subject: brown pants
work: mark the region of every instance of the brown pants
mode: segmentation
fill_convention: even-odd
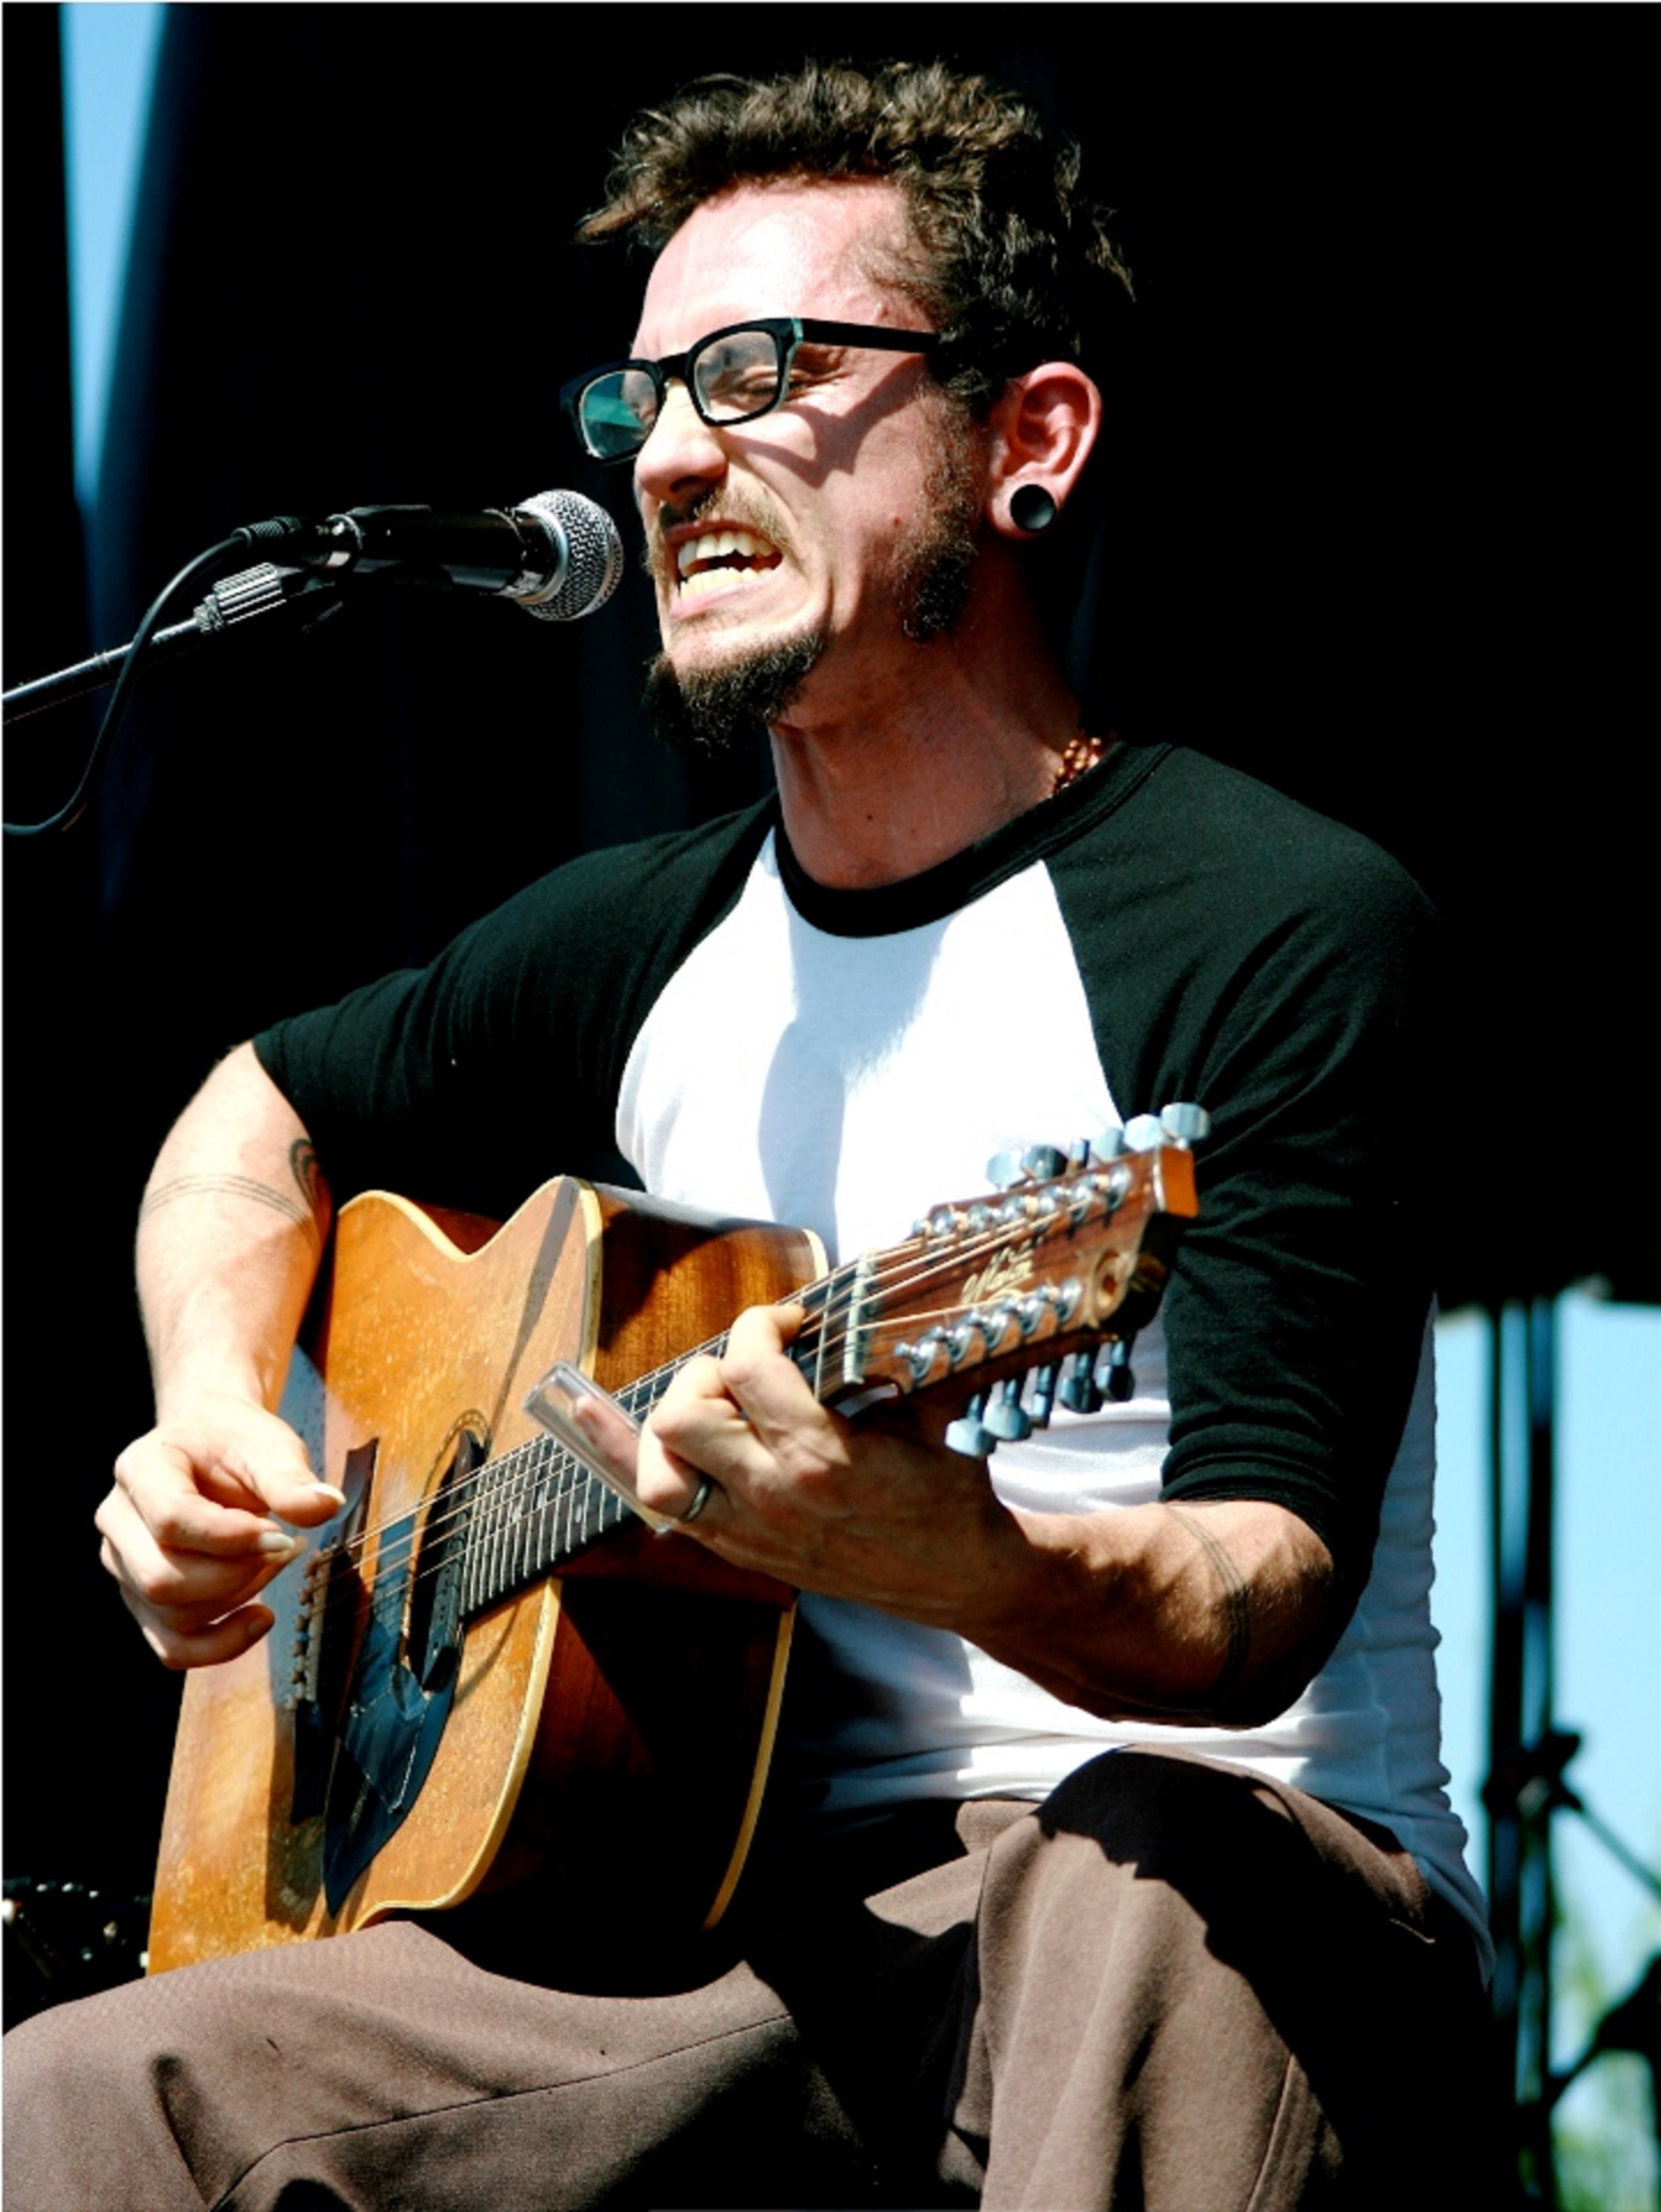
[[[950,1808],[920,1808],[873,1843],[867,1881],[943,1857],[872,1895],[776,1838],[736,1930],[745,1955],[670,1960],[633,1995],[576,1995],[517,1976],[546,1969],[522,1920],[511,1975],[483,1936],[469,1957],[411,1922],[180,1972],[40,2016],[9,2039],[4,2150],[8,2212],[566,2212],[566,2209],[1015,2205],[1042,2212],[1126,2207],[1183,2212],[1331,2204],[1422,2208],[1496,2201],[1484,2161],[1485,2018],[1469,1936],[1391,1842],[1301,1795],[1192,1758],[1126,1751],[1092,1761],[1042,1807],[967,1805],[943,1840]],[[623,1910],[597,1887],[593,1899],[563,1900],[592,1925]]]

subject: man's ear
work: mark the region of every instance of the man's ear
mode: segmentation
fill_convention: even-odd
[[[988,419],[989,467],[988,517],[999,534],[1019,542],[1039,535],[1054,523],[1081,474],[1100,430],[1104,404],[1096,384],[1076,364],[1058,362],[1042,364],[1013,382],[994,407]]]

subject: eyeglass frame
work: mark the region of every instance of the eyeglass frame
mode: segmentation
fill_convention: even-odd
[[[604,466],[634,462],[661,419],[671,378],[682,384],[700,420],[720,430],[764,417],[786,403],[789,374],[797,350],[802,343],[855,346],[879,350],[930,355],[943,343],[940,333],[801,317],[748,318],[709,332],[681,353],[655,361],[636,356],[605,363],[568,381],[561,389],[560,400],[585,455]],[[711,416],[701,403],[691,370],[699,354],[721,339],[752,330],[771,336],[777,349],[776,382],[773,397],[760,407],[733,416]],[[624,453],[603,454],[593,449],[580,412],[582,397],[596,382],[630,370],[642,372],[650,380],[656,396],[656,411],[636,446]]]

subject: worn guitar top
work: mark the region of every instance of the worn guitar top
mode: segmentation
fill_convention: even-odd
[[[554,872],[465,932],[439,959],[263,1033],[256,1048],[307,1124],[339,1199],[374,1184],[501,1216],[556,1171],[616,1176],[618,1154],[654,1194],[815,1229],[835,1259],[900,1238],[928,1205],[976,1191],[996,1150],[1074,1139],[1177,1098],[1201,1101],[1214,1120],[1198,1160],[1202,1203],[1158,1324],[1137,1344],[1134,1399],[999,1452],[991,1468],[1001,1496],[1037,1510],[1079,1510],[1159,1496],[1272,1498],[1322,1534],[1359,1606],[1317,1682],[1275,1723],[1246,1733],[1107,1723],[1062,1704],[958,1640],[852,1606],[809,1597],[788,1711],[785,1771],[836,1813],[917,1795],[1037,1795],[1111,1743],[1169,1740],[1266,1771],[1391,1827],[1479,1929],[1482,1913],[1444,1791],[1428,1600],[1433,1409],[1427,1329],[1433,1274],[1429,1196],[1410,1119],[1427,1098],[1437,934],[1427,902],[1401,871],[1367,842],[1191,751],[1120,745],[1100,768],[1012,824],[916,879],[873,891],[829,890],[802,876],[769,803],[706,828],[591,855]]]

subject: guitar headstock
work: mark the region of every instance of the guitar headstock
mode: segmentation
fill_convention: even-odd
[[[864,1257],[851,1271],[842,1310],[803,1333],[795,1355],[820,1395],[848,1410],[894,1395],[940,1391],[972,1399],[947,1441],[977,1456],[1046,1422],[1056,1401],[1081,1412],[1130,1395],[1128,1345],[1159,1305],[1183,1225],[1198,1212],[1190,1146],[1208,1127],[1202,1109],[1183,1106],[1137,1120],[1068,1156],[1045,1148],[994,1161],[989,1172],[1002,1189],[930,1209],[905,1243]],[[1031,1369],[1040,1370],[1025,1404],[1022,1384]],[[1108,1345],[1105,1376],[1097,1374],[1098,1353]]]

